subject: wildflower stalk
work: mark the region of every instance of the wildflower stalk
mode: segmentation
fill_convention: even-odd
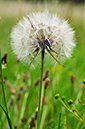
[[[76,112],[79,116],[82,122],[85,124],[85,121],[81,115],[72,103],[72,106],[75,110]]]
[[[69,112],[73,114],[76,119],[81,121],[82,122],[83,122],[81,118],[80,120],[80,117],[76,114],[70,109],[69,109],[65,103],[59,98],[58,99]]]
[[[2,89],[4,101],[5,106],[6,110],[7,114],[8,112],[6,100],[4,87],[3,79],[2,70],[1,57],[1,49],[0,52],[0,65],[1,77],[2,85]]]
[[[58,99],[63,105],[69,112],[73,113],[72,110],[71,111],[59,97]]]
[[[2,68],[1,55],[1,49],[0,52],[0,65],[1,77],[2,87],[3,97],[4,99],[5,109],[3,108],[1,104],[0,105],[0,106],[6,115],[7,117],[8,122],[10,129],[12,129],[12,126],[11,121],[9,117],[8,112],[6,100],[4,87],[3,78],[2,72]]]
[[[42,117],[44,106],[45,94],[45,93],[46,92],[44,88],[43,94],[43,98],[42,105],[41,112],[40,116]]]
[[[40,85],[39,98],[38,110],[38,114],[37,125],[37,129],[39,129],[40,117],[40,109],[41,101],[41,97],[42,85],[43,76],[43,72],[44,60],[44,51],[45,51],[43,47],[41,57],[41,74]]]

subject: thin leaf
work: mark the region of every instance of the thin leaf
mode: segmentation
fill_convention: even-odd
[[[5,110],[1,104],[0,105],[0,106],[4,112],[7,118],[9,125],[10,129],[12,129],[12,126],[11,121],[8,114]]]
[[[61,112],[59,115],[59,120],[58,129],[60,129],[61,117]]]

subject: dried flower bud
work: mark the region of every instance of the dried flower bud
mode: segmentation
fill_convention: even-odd
[[[20,86],[20,91],[23,91],[23,85]]]
[[[74,84],[76,77],[73,75],[71,75],[71,83]]]
[[[30,87],[31,86],[27,85],[26,90],[26,92],[28,92]]]
[[[81,105],[81,100],[79,99],[78,100],[78,101]]]
[[[30,128],[35,127],[35,118],[33,116],[30,123]]]
[[[69,105],[72,105],[73,103],[74,102],[70,99],[68,102]]]
[[[12,98],[10,103],[11,107],[14,103],[14,99]]]
[[[47,78],[49,74],[49,70],[48,68],[45,72],[45,73],[43,77],[43,81],[45,81],[46,77]]]
[[[48,78],[46,78],[44,82],[44,89],[48,89],[46,88],[48,87],[50,83],[50,79]]]
[[[21,91],[20,93],[18,93],[17,100],[18,102],[21,98],[21,94],[22,96]]]
[[[24,115],[21,120],[22,122],[23,123],[27,121],[27,119]]]
[[[16,126],[15,124],[14,129],[17,129],[17,125]]]
[[[38,112],[38,110],[36,110],[35,113],[35,120],[37,120]]]
[[[7,54],[6,52],[2,58],[2,64],[7,64]]]
[[[65,96],[62,96],[62,101],[66,100],[65,99]]]
[[[58,99],[59,98],[59,94],[56,94],[55,97],[55,99]]]
[[[40,80],[39,78],[38,78],[35,83],[34,85],[37,86],[39,84]]]
[[[16,126],[15,124],[14,129],[17,129],[17,125]]]
[[[83,84],[85,84],[85,78],[83,81]]]
[[[23,82],[26,82],[26,78],[27,80],[26,75],[24,75],[23,80]]]

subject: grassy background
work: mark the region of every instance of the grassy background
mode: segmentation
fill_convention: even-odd
[[[0,45],[2,57],[6,51],[8,54],[8,60],[7,69],[3,70],[3,76],[8,78],[7,79],[7,83],[5,85],[6,98],[7,100],[8,108],[11,120],[12,120],[13,126],[17,125],[19,129],[26,129],[30,122],[32,117],[34,114],[37,107],[39,88],[39,86],[35,87],[34,84],[36,80],[36,79],[40,77],[40,65],[36,66],[36,69],[29,69],[30,78],[25,81],[27,82],[23,82],[24,73],[28,66],[24,66],[21,62],[19,63],[18,64],[16,58],[11,49],[10,42],[11,41],[10,36],[11,31],[14,25],[21,19],[23,15],[29,14],[31,12],[35,12],[42,11],[46,9],[50,12],[52,13],[56,13],[60,16],[64,18],[69,20],[69,22],[74,29],[75,31],[75,37],[76,47],[73,54],[74,58],[65,61],[64,64],[66,68],[61,67],[63,66],[57,65],[54,69],[53,65],[46,66],[45,64],[44,71],[48,68],[50,71],[49,77],[53,79],[52,80],[48,89],[47,89],[45,94],[48,100],[47,104],[44,107],[43,115],[40,129],[57,129],[58,127],[59,114],[61,111],[61,129],[74,129],[72,128],[81,129],[79,128],[83,129],[85,128],[83,124],[75,119],[62,105],[61,103],[54,99],[55,94],[58,93],[62,96],[64,95],[66,98],[66,102],[70,99],[74,100],[74,104],[80,113],[83,117],[85,119],[85,105],[81,105],[85,103],[85,87],[83,90],[81,89],[83,80],[85,77],[85,57],[84,59],[85,51],[85,5],[73,5],[68,3],[64,4],[60,4],[56,2],[50,3],[29,3],[4,2],[0,2],[0,18],[1,16],[0,25]],[[4,114],[0,108],[0,128],[3,129],[5,128],[8,129],[8,126],[7,121]],[[0,85],[0,104],[4,105],[1,84]],[[10,83],[11,87],[15,89],[15,95],[12,95],[8,86],[8,83]],[[76,79],[74,84],[72,86],[71,79],[71,74],[75,75]],[[21,122],[21,120],[24,115],[26,117],[27,121],[23,122]],[[19,94],[21,94],[21,98],[19,102],[18,102],[17,98]],[[78,103],[78,99],[81,99],[82,103],[80,104]],[[21,84],[23,87],[23,91],[20,91]],[[13,105],[10,104],[12,100],[15,101]],[[25,90],[29,87],[29,90]]]

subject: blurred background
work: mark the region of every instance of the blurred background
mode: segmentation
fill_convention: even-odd
[[[5,88],[5,90],[7,102],[9,114],[14,128],[23,129],[27,129],[31,122],[33,117],[34,117],[35,111],[37,107],[39,90],[39,86],[35,86],[35,83],[38,78],[40,78],[40,65],[38,64],[34,70],[31,66],[28,70],[27,75],[25,72],[28,66],[24,65],[16,59],[16,56],[13,52],[11,48],[10,42],[11,42],[10,36],[13,26],[17,24],[22,17],[25,16],[30,13],[35,12],[41,12],[45,10],[47,10],[51,13],[57,14],[60,17],[66,19],[75,32],[75,39],[76,47],[73,52],[73,58],[68,59],[64,62],[61,62],[67,67],[65,68],[64,68],[58,64],[57,64],[55,68],[54,65],[46,65],[45,63],[44,70],[44,74],[46,69],[49,69],[49,78],[51,78],[51,82],[45,94],[46,102],[44,105],[44,109],[43,114],[42,121],[40,129],[58,129],[59,114],[61,111],[61,129],[85,129],[85,128],[84,124],[74,118],[65,108],[61,103],[54,99],[55,94],[59,92],[60,96],[65,96],[67,102],[70,98],[71,99],[73,100],[74,104],[84,119],[85,119],[85,87],[83,83],[83,81],[85,78],[85,23],[85,4],[84,0],[8,0],[0,0],[0,46],[2,58],[6,52],[7,54],[7,68],[3,69],[3,73]],[[3,128],[9,129],[8,125],[7,120],[2,110],[0,108],[0,129],[5,129]],[[0,104],[4,105],[2,90],[1,85],[1,79],[0,81]],[[36,129],[36,122],[35,120],[35,125],[32,129]],[[78,101],[79,98],[81,101],[81,105]],[[44,86],[44,82],[43,80],[43,84]]]
[[[11,1],[27,1],[36,2],[40,2],[49,1],[47,2],[51,1],[49,2],[53,1],[57,1],[62,2],[72,1],[77,3],[77,2],[81,3],[79,2],[84,2],[84,0],[8,0]],[[3,1],[8,1],[6,0],[0,0]]]

